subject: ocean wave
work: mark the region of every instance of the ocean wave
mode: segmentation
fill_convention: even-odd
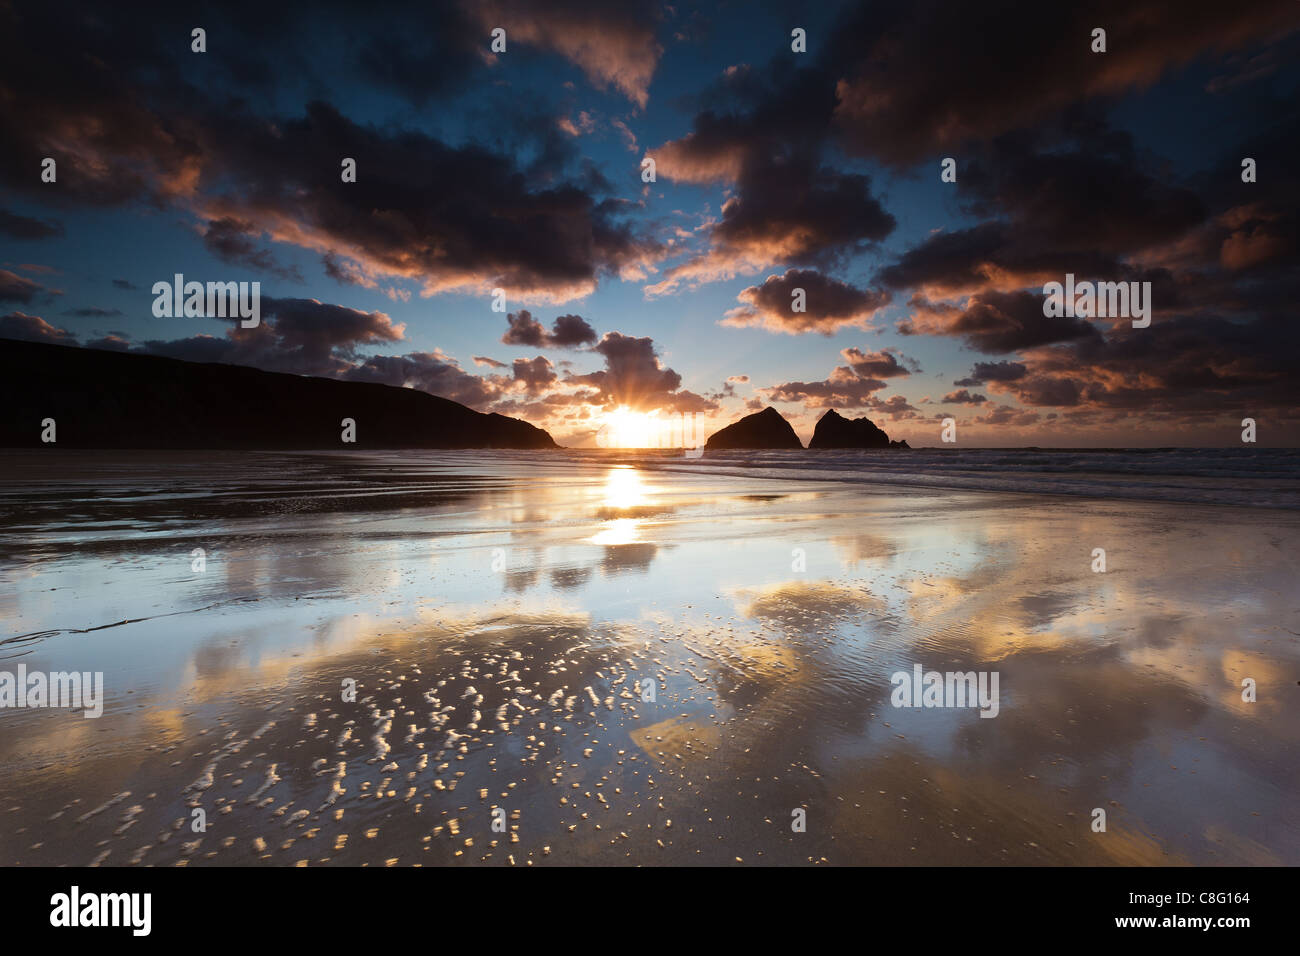
[[[698,459],[672,458],[651,454],[637,457],[642,467],[695,473],[803,480],[827,480],[928,488],[1011,492],[1300,509],[1300,449],[1062,449],[969,449],[750,451],[710,452]]]

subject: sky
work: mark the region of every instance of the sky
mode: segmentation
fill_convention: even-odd
[[[1300,3],[1137,0],[1084,3],[611,3],[586,0],[365,3],[88,4],[0,0],[0,336],[418,388],[542,426],[565,445],[681,443],[667,423],[694,418],[697,437],[773,404],[806,440],[827,408],[871,420],[914,446],[938,445],[947,418],[962,445],[1096,447],[1239,444],[1246,417],[1263,445],[1300,445],[1300,331],[1295,327],[1300,236]],[[250,330],[225,317],[155,317],[153,286],[180,273],[190,282],[260,282],[262,324]],[[1045,284],[1075,281],[1136,283],[1150,292],[1150,325],[1127,316],[1045,315]]]

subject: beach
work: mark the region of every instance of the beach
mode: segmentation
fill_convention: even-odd
[[[0,452],[0,671],[103,673],[102,716],[87,719],[77,708],[0,708],[0,862],[11,865],[1295,865],[1300,862],[1300,607],[1300,510],[1246,505],[1211,477],[1174,478],[1146,497],[1032,491],[1032,485],[917,481],[770,461],[704,461],[610,452],[111,453]],[[895,674],[996,674],[997,706],[897,706]],[[1278,473],[1267,505],[1288,504],[1289,475]]]

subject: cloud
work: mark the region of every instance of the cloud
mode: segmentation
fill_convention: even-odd
[[[1027,373],[1027,367],[1020,362],[1002,361],[998,362],[976,362],[969,377],[955,380],[954,385],[961,387],[968,387],[984,385],[988,382],[1008,382],[1023,378]]]
[[[605,358],[605,368],[594,373],[572,376],[565,381],[573,384],[593,387],[597,391],[593,400],[607,407],[627,406],[638,410],[707,411],[717,408],[715,403],[689,391],[680,391],[681,377],[676,371],[661,365],[652,339],[645,337],[633,337],[610,331],[592,349]]]
[[[26,304],[31,303],[37,294],[45,290],[45,286],[6,270],[0,269],[0,303],[11,302]]]
[[[496,382],[464,371],[453,361],[437,352],[412,352],[397,356],[373,355],[365,358],[358,364],[345,370],[339,377],[351,381],[375,382],[400,387],[412,387],[482,410],[501,395],[502,389]]]
[[[909,366],[918,367],[914,360],[903,357],[901,361],[895,351],[865,352],[855,347],[841,349],[841,354],[849,364],[835,368],[825,380],[814,382],[789,382],[755,390],[771,401],[800,402],[808,409],[835,408],[870,408],[896,419],[914,417],[916,410],[901,394],[885,400],[875,395],[890,384],[886,379],[911,375]]]
[[[124,315],[121,310],[101,307],[85,307],[72,310],[68,313],[75,316],[88,318],[95,317],[112,317]]]
[[[855,373],[862,378],[889,378],[909,375],[919,370],[919,364],[905,356],[900,357],[900,353],[893,349],[886,349],[876,352],[865,352],[855,347],[849,347],[842,350],[841,354]]]
[[[778,263],[832,266],[851,254],[887,237],[897,223],[872,193],[870,177],[821,165],[808,150],[783,148],[774,155],[750,155],[743,159],[735,190],[723,204],[720,220],[703,230],[707,250],[666,271],[664,280],[646,287],[646,295],[653,297],[767,268]]]
[[[204,333],[182,339],[146,341],[141,347],[142,351],[187,360],[249,365],[266,370],[336,377],[349,370],[357,356],[357,346],[396,342],[403,338],[405,326],[395,323],[384,312],[368,312],[308,299],[277,298],[262,296],[262,321],[258,327],[247,329],[240,327],[238,319],[203,321],[227,321],[230,327],[223,338]]]
[[[629,0],[613,5],[595,0],[560,0],[540,6],[520,0],[474,0],[465,5],[486,32],[498,27],[506,29],[507,43],[521,43],[557,53],[579,66],[594,85],[601,88],[614,87],[642,109],[647,105],[649,87],[662,49],[655,41],[656,5],[638,0]]]
[[[976,155],[960,175],[957,189],[969,212],[979,215],[995,215],[1011,220],[1013,234],[1026,246],[1044,245],[1062,254],[1062,265],[1068,264],[1067,253],[1081,252],[1120,255],[1174,239],[1204,221],[1208,212],[1202,199],[1192,190],[1169,180],[1168,169],[1147,168],[1153,163],[1136,149],[1130,134],[1116,129],[1087,111],[1081,111],[1057,123],[1029,133],[1010,134],[995,140],[984,156]]]
[[[970,405],[978,405],[988,401],[987,397],[981,394],[973,394],[964,388],[960,390],[947,393],[941,400],[944,403],[952,403]]]
[[[1300,353],[1300,334],[1288,313],[1278,310],[1248,324],[1210,315],[1169,316],[1154,336],[1151,329],[1114,329],[1108,337],[1087,338],[1033,350],[1023,357],[1026,374],[988,383],[993,390],[1009,394],[1025,405],[1074,408],[1112,413],[1111,422],[1138,411],[1145,419],[1194,421],[1223,417],[1268,416],[1275,421],[1295,421],[1300,403],[1300,373],[1294,356]]]
[[[0,235],[19,240],[37,240],[61,236],[65,233],[61,223],[36,219],[23,216],[0,207]]]
[[[500,369],[508,367],[505,363],[495,360],[485,356],[473,356],[472,359],[476,365],[483,366],[495,369]]]
[[[77,339],[73,334],[64,329],[52,326],[42,318],[17,311],[0,317],[0,338],[68,345],[77,345]]]
[[[977,363],[969,376],[954,382],[960,389],[982,386],[1014,397],[1025,406],[1067,409],[1071,426],[1137,428],[1131,416],[1187,428],[1244,405],[1283,421],[1295,420],[1294,399],[1278,356],[1289,333],[1279,331],[1278,321],[1300,294],[1300,280],[1290,266],[1297,250],[1300,179],[1285,167],[1266,193],[1240,181],[1240,156],[1251,155],[1271,163],[1300,149],[1300,126],[1293,121],[1271,125],[1265,134],[1224,146],[1222,159],[1198,186],[1178,183],[1155,158],[1135,150],[1131,138],[1084,109],[1032,131],[1004,135],[974,155],[961,174],[959,194],[968,211],[993,218],[974,227],[932,235],[880,270],[875,280],[888,289],[913,289],[909,313],[899,332],[958,337],[969,347],[991,354],[1017,353],[1015,361]],[[1127,323],[1043,317],[1041,283],[1062,280],[1068,271],[1080,279],[1150,282],[1155,325],[1149,330],[1132,330]],[[1013,411],[992,410],[982,420],[991,425],[1012,422]]]
[[[483,293],[499,287],[514,296],[560,302],[591,293],[600,274],[642,273],[659,255],[655,241],[642,238],[613,218],[622,208],[599,202],[581,187],[564,183],[541,187],[519,172],[515,160],[474,145],[452,147],[417,132],[388,133],[354,124],[324,103],[315,103],[304,118],[279,124],[279,135],[269,138],[258,124],[227,132],[223,159],[258,183],[247,196],[214,198],[207,204],[212,215],[250,222],[273,239],[309,248],[335,260],[334,271],[351,270],[352,276],[414,279],[430,295],[452,290]],[[361,157],[357,182],[339,189],[336,169],[293,163],[290,157],[306,151]]]
[[[616,118],[611,121],[611,125],[619,134],[625,148],[630,152],[634,153],[638,152],[638,142],[634,133],[624,121]]]
[[[116,334],[109,334],[98,338],[90,340],[84,343],[85,348],[102,350],[121,351],[129,351],[130,343],[127,338]]]
[[[970,297],[963,306],[930,302],[918,297],[912,298],[910,316],[899,325],[898,332],[907,335],[937,335],[962,337],[969,347],[988,353],[1007,353],[1030,347],[1079,338],[1101,338],[1098,330],[1085,319],[1066,317],[1049,317],[1044,315],[1042,293],[1020,292],[986,292]]]
[[[1149,86],[1171,69],[1189,63],[1205,52],[1229,50],[1260,38],[1285,35],[1300,23],[1295,5],[1282,0],[1233,5],[1207,0],[1102,0],[1084,7],[1060,4],[957,5],[923,0],[903,5],[855,4],[833,34],[829,59],[840,65],[834,125],[847,148],[902,166],[927,158],[961,153],[963,147],[1041,122],[1078,102],[1108,97]],[[1107,28],[1108,52],[1094,55],[1090,49],[1092,29],[1098,25]]]
[[[456,31],[468,30],[477,60],[486,50],[486,35],[444,3],[428,16],[430,43],[405,38],[413,29],[394,30],[382,10],[313,20],[313,37],[330,53],[315,60],[283,48],[280,38],[301,31],[300,11],[245,4],[224,21],[221,70],[173,40],[192,27],[182,12],[160,5],[146,17],[74,3],[66,10],[0,11],[7,74],[23,77],[23,97],[0,97],[0,183],[38,201],[104,207],[138,202],[182,209],[203,224],[214,253],[257,268],[279,268],[252,244],[255,236],[313,251],[338,275],[366,281],[410,280],[430,295],[451,290],[482,294],[496,288],[540,301],[563,302],[591,293],[601,276],[647,275],[663,253],[657,242],[625,221],[626,206],[607,202],[594,191],[600,180],[592,166],[566,180],[551,161],[530,165],[512,142],[494,150],[491,136],[470,137],[458,145],[392,122],[368,127],[352,122],[326,101],[334,85],[344,88],[358,76],[357,49],[370,41],[398,59],[411,49],[415,58],[386,76],[398,87],[419,83],[414,66],[427,73],[460,46]],[[648,9],[603,13],[579,2],[547,14],[520,13],[517,40],[526,44],[527,20],[539,21],[543,43],[554,25],[583,22],[573,54],[613,81],[645,74],[626,73],[602,52],[643,34]],[[297,103],[319,95],[299,114],[258,116],[252,109],[278,83],[303,92]],[[33,173],[47,155],[58,161],[58,196]],[[358,182],[340,183],[339,157],[359,159]],[[304,156],[336,157],[329,162],[302,162]],[[607,26],[623,40],[601,41]]]
[[[737,327],[756,326],[775,332],[793,333],[818,332],[828,336],[847,326],[864,327],[873,314],[889,302],[889,293],[872,290],[861,290],[812,270],[789,270],[782,276],[769,276],[761,286],[751,286],[739,293],[738,300],[746,304],[728,312],[720,324]],[[793,312],[794,291],[803,290],[805,311]]]
[[[263,313],[273,319],[275,330],[283,347],[298,350],[311,355],[319,355],[340,347],[351,350],[358,345],[398,341],[404,337],[405,325],[395,323],[383,312],[369,312],[321,302],[315,299],[290,299],[263,297]]]
[[[990,411],[969,420],[970,424],[989,426],[1013,426],[1022,427],[1036,424],[1042,417],[1039,413],[1006,405],[995,405],[990,407]]]
[[[692,183],[739,183],[750,169],[757,169],[794,155],[815,160],[830,132],[829,124],[835,104],[834,80],[823,67],[796,68],[787,54],[779,54],[760,69],[741,66],[731,68],[700,97],[702,107],[693,118],[691,130],[683,137],[665,143],[650,153],[656,161],[657,172],[673,180]],[[797,154],[792,144],[803,145]]]
[[[531,360],[523,359],[515,359],[513,363],[513,374],[514,380],[522,385],[530,395],[547,389],[557,381],[558,377],[551,362],[542,356],[538,356]]]
[[[550,332],[526,309],[507,315],[508,327],[501,340],[504,344],[526,346],[536,348],[573,348],[595,342],[597,337],[594,329],[580,316],[572,314],[561,315],[555,319]]]
[[[872,193],[870,177],[837,167],[827,159],[835,97],[833,73],[822,62],[803,68],[793,66],[789,55],[777,55],[761,69],[733,68],[699,98],[702,105],[686,135],[650,151],[658,176],[684,183],[720,183],[731,187],[718,219],[701,232],[705,249],[666,272],[664,279],[645,290],[652,297],[780,264],[830,266],[888,236],[897,224]]]
[[[471,4],[452,0],[434,0],[413,6],[388,9],[371,5],[364,9],[369,29],[357,29],[351,60],[362,78],[401,95],[417,108],[424,108],[434,97],[455,95],[475,81],[484,68],[482,53],[486,40],[480,27],[470,17]],[[357,26],[343,19],[349,29]]]
[[[214,256],[225,262],[264,272],[279,278],[302,281],[302,277],[296,267],[286,268],[281,266],[269,250],[259,248],[255,240],[261,234],[253,223],[231,217],[209,221],[203,236],[205,245]]]

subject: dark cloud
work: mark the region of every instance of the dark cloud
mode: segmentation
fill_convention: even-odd
[[[895,418],[912,417],[917,411],[902,395],[895,395],[884,401],[875,394],[889,385],[888,378],[908,376],[916,363],[905,357],[901,361],[894,351],[865,352],[855,347],[842,349],[841,354],[849,364],[835,368],[826,380],[815,382],[790,382],[756,390],[770,401],[801,402],[807,409],[838,408],[871,408]]]
[[[560,315],[554,322],[550,336],[550,343],[553,347],[568,348],[595,342],[596,334],[594,330],[582,317],[575,314]]]
[[[551,362],[541,355],[529,360],[520,358],[513,361],[513,379],[522,385],[528,393],[533,394],[547,389],[557,381],[558,377]]]
[[[1019,292],[987,292],[972,296],[964,307],[913,298],[910,317],[899,326],[899,332],[906,335],[924,334],[962,337],[970,347],[986,353],[1006,353],[1045,344],[1080,338],[1100,339],[1099,331],[1085,319],[1065,317],[1048,317],[1043,314],[1044,297],[1041,293]]]
[[[256,241],[261,233],[253,223],[229,217],[208,222],[203,236],[205,245],[212,254],[222,261],[260,271],[279,278],[302,281],[302,277],[296,267],[286,268],[280,265],[270,251],[259,247]]]
[[[990,426],[1012,426],[1023,427],[1038,423],[1041,417],[1039,413],[1006,405],[994,405],[987,413],[977,416],[970,420],[971,424]]]
[[[11,302],[25,304],[31,303],[37,295],[45,290],[45,286],[6,270],[0,269],[0,303]]]
[[[897,222],[871,193],[869,177],[814,164],[811,159],[797,154],[776,156],[743,168],[736,195],[723,206],[722,219],[709,235],[726,252],[760,258],[768,256],[797,263],[833,261],[868,242],[877,241],[890,234]]]
[[[69,345],[77,345],[76,337],[64,329],[55,327],[39,317],[16,311],[0,317],[0,339],[6,338],[27,341]]]
[[[488,37],[469,17],[470,4],[434,1],[406,8],[390,10],[366,7],[366,16],[372,20],[371,29],[358,32],[354,55],[356,67],[362,78],[398,93],[415,106],[423,108],[434,98],[459,92],[476,79],[484,66],[482,54]]]
[[[357,356],[357,346],[391,343],[403,339],[404,326],[394,323],[386,313],[357,310],[312,299],[283,299],[261,296],[261,324],[254,328],[242,329],[239,318],[225,319],[231,326],[223,337],[203,333],[183,339],[146,341],[140,349],[144,351],[187,360],[249,365],[267,370],[336,377],[348,372]]]
[[[505,28],[509,43],[521,43],[561,55],[580,67],[590,82],[599,88],[613,87],[643,109],[648,102],[648,89],[662,49],[655,40],[660,5],[643,0],[624,0],[616,5],[599,0],[560,0],[542,5],[522,0],[473,0],[464,6],[476,20],[486,43],[489,32],[496,27]]]
[[[91,317],[111,317],[124,315],[121,310],[101,307],[85,307],[72,310],[67,314],[69,314],[79,317],[93,318]]]
[[[802,402],[806,408],[859,408],[868,406],[874,397],[874,393],[886,387],[888,383],[882,380],[859,377],[846,367],[837,367],[826,380],[815,382],[789,382],[756,390],[774,402]]]
[[[954,385],[961,387],[969,387],[980,386],[990,382],[1008,382],[1023,378],[1027,372],[1026,366],[1020,362],[1002,361],[998,362],[976,362],[969,377],[955,380]]]
[[[652,338],[627,336],[617,332],[608,332],[593,349],[605,358],[605,368],[597,372],[569,377],[568,383],[593,387],[596,391],[595,400],[607,407],[626,406],[638,410],[707,411],[717,407],[712,401],[687,391],[679,391],[682,377],[672,369],[661,366]]]
[[[905,376],[919,370],[919,365],[913,360],[899,354],[896,350],[888,349],[876,352],[865,352],[855,347],[842,349],[841,353],[856,374],[864,378],[887,378]]]
[[[706,251],[666,271],[664,280],[646,288],[649,295],[667,294],[679,289],[755,271],[783,261],[798,265],[834,266],[851,254],[887,237],[897,223],[872,193],[870,179],[865,175],[841,171],[820,163],[814,149],[782,147],[776,155],[753,155],[752,144],[742,157],[734,192],[723,206],[720,220],[705,231]]]
[[[944,403],[949,403],[971,405],[978,405],[988,401],[987,396],[976,393],[972,393],[965,389],[946,393],[941,400]]]
[[[807,65],[795,68],[783,53],[760,69],[736,67],[703,95],[689,134],[651,151],[661,176],[685,182],[730,184],[735,188],[719,222],[708,231],[709,249],[669,272],[647,291],[658,294],[787,261],[796,264],[824,263],[890,233],[894,220],[871,198],[866,181],[850,173],[827,170],[824,160],[836,146],[903,166],[972,144],[980,148],[1005,135],[1001,155],[981,165],[963,164],[958,182],[972,200],[1020,205],[1025,219],[1050,211],[1042,227],[1063,237],[1072,210],[1084,218],[1073,248],[1080,256],[1102,251],[1086,247],[1100,233],[1114,240],[1126,230],[1107,226],[1112,214],[1134,227],[1127,240],[1132,245],[1183,228],[1203,213],[1195,197],[1148,174],[1122,138],[1093,129],[1073,131],[1090,139],[1072,155],[1036,154],[1013,169],[1001,160],[1025,146],[1013,140],[1022,130],[1069,114],[1078,104],[1153,82],[1167,69],[1212,48],[1231,47],[1300,24],[1295,5],[1275,0],[1256,9],[1230,9],[1210,2],[1196,3],[1192,15],[1172,0],[1107,0],[1102,11],[1010,4],[952,9],[935,1],[904,5],[849,4]],[[1007,237],[1003,254],[1023,271],[1035,266],[1060,273],[1062,265],[1031,242],[1015,243]],[[1108,23],[1114,48],[1104,56],[1088,50],[1093,21]],[[991,28],[997,31],[991,45],[973,41]],[[1074,271],[1105,264],[1075,258]],[[915,284],[894,275],[894,288]],[[1113,173],[1115,193],[1105,191]],[[990,265],[977,259],[968,268]]]
[[[739,181],[747,171],[791,155],[792,143],[802,144],[805,156],[817,156],[829,133],[829,123],[836,103],[832,73],[821,67],[797,68],[789,55],[779,54],[759,69],[735,66],[700,96],[700,111],[695,115],[690,132],[651,151],[658,172],[675,181],[733,183]]]
[[[1185,65],[1206,51],[1232,49],[1253,40],[1286,34],[1300,25],[1300,10],[1287,0],[1268,0],[1247,4],[1225,4],[1212,0],[1101,0],[1087,5],[1003,3],[955,5],[935,0],[903,4],[860,3],[851,8],[832,39],[829,61],[839,66],[835,123],[843,143],[853,150],[902,166],[931,157],[958,154],[965,146],[1041,122],[1076,103],[1149,86],[1173,67]],[[1094,55],[1090,49],[1092,29],[1099,26],[1107,30],[1108,52]]]
[[[92,349],[119,351],[129,351],[130,343],[125,337],[115,334],[110,334],[84,342],[84,347]]]
[[[987,159],[977,157],[958,179],[959,193],[976,214],[1007,216],[1026,243],[1050,242],[1054,250],[1122,254],[1174,239],[1204,221],[1208,212],[1202,200],[1190,189],[1168,182],[1168,170],[1150,171],[1127,133],[1115,130],[1100,120],[1082,113],[1067,123],[1064,133],[1071,146],[1062,150],[1052,139],[1028,134],[1008,135],[995,142]]]
[[[263,317],[270,317],[281,349],[297,353],[306,362],[322,361],[337,349],[350,355],[358,345],[394,342],[404,338],[404,325],[396,324],[384,312],[369,312],[321,302],[314,299],[282,299],[263,296],[262,301]]]
[[[1293,418],[1277,356],[1260,347],[1266,335],[1277,335],[1276,320],[1300,296],[1300,281],[1292,265],[1300,245],[1300,179],[1284,161],[1277,180],[1262,190],[1241,182],[1240,157],[1253,154],[1271,165],[1300,149],[1300,125],[1291,114],[1246,143],[1228,145],[1212,177],[1180,184],[1154,159],[1135,150],[1130,137],[1082,109],[1040,129],[1002,136],[967,165],[959,192],[969,212],[1000,217],[964,230],[936,234],[900,256],[876,276],[884,287],[917,289],[900,332],[961,337],[968,346],[987,353],[1021,353],[1017,362],[977,363],[970,376],[954,382],[961,388],[986,385],[1031,406],[1069,408],[1075,425],[1113,423],[1138,410],[1155,420],[1206,417],[1229,400]],[[1063,280],[1068,271],[1083,279],[1150,282],[1156,331],[1042,315],[1042,282]],[[1008,423],[1011,411],[986,415],[989,424]],[[1125,356],[1140,351],[1140,362]]]
[[[888,293],[871,290],[862,290],[814,271],[793,269],[780,276],[769,276],[761,286],[751,286],[739,293],[738,300],[745,304],[728,312],[721,324],[732,326],[758,326],[770,331],[791,333],[818,332],[829,335],[847,326],[864,326],[875,312],[889,302]],[[793,312],[794,294],[797,289],[803,291],[805,312]]]
[[[1124,268],[1116,255],[1101,250],[1061,249],[1050,241],[1000,222],[989,222],[974,227],[937,233],[901,254],[895,263],[881,270],[875,279],[889,289],[919,289],[929,297],[944,297],[989,289],[1008,290],[1062,279],[1066,273],[1117,278]]]
[[[508,327],[501,340],[503,344],[542,348],[572,348],[595,342],[597,337],[595,331],[581,316],[570,314],[560,316],[555,319],[549,332],[527,309],[507,316]]]
[[[0,235],[19,240],[37,240],[64,235],[64,229],[61,223],[36,219],[20,215],[7,209],[0,208]]]
[[[491,380],[465,372],[455,362],[437,353],[413,352],[398,356],[371,356],[343,372],[339,377],[352,381],[376,382],[399,387],[413,387],[466,405],[477,410],[483,410],[501,395],[501,387]]]
[[[453,147],[417,132],[390,133],[352,123],[327,104],[313,103],[303,118],[277,124],[274,136],[259,122],[240,123],[223,132],[221,144],[214,146],[214,173],[226,166],[248,178],[249,188],[244,195],[215,198],[208,204],[212,212],[245,221],[276,238],[286,238],[332,257],[334,268],[373,282],[377,278],[408,278],[418,281],[429,294],[455,289],[484,292],[500,287],[512,294],[559,302],[591,292],[600,274],[647,269],[657,254],[655,242],[638,237],[630,226],[614,221],[609,208],[579,187],[563,183],[539,188],[517,168],[514,159],[475,145]],[[302,164],[292,158],[303,154],[358,157],[358,182],[341,186],[337,166]]]
[[[794,67],[790,55],[777,55],[761,69],[735,67],[702,96],[689,133],[650,151],[660,176],[686,183],[723,183],[732,187],[719,220],[703,233],[706,249],[672,270],[647,290],[652,296],[781,264],[830,266],[890,234],[896,222],[873,194],[868,176],[834,167],[827,157],[835,101],[834,72],[821,62],[806,68]]]
[[[278,269],[250,237],[294,244],[319,253],[333,272],[365,284],[405,277],[427,291],[503,289],[547,301],[563,301],[592,292],[600,275],[644,275],[661,253],[657,244],[621,219],[624,209],[604,203],[587,189],[593,170],[575,182],[553,177],[541,183],[517,160],[517,153],[468,142],[458,145],[398,126],[364,126],[351,122],[325,100],[310,103],[303,114],[267,117],[251,113],[251,101],[203,83],[218,66],[223,82],[265,90],[279,78],[327,93],[339,77],[325,76],[319,65],[274,41],[304,30],[299,12],[236,4],[209,38],[223,53],[199,58],[188,51],[190,19],[166,5],[126,15],[73,2],[66,10],[0,8],[0,57],[6,76],[23,77],[23,95],[0,96],[0,183],[55,203],[106,206],[133,201],[180,206],[215,226],[206,237],[214,253],[255,268]],[[628,11],[601,12],[584,3],[562,3],[545,17],[520,15],[515,22],[516,42],[564,45],[553,25],[582,22],[565,35],[597,37],[606,24],[625,25],[635,18]],[[371,41],[408,46],[419,41],[376,30],[373,22],[339,9],[311,21],[335,49],[351,51]],[[567,50],[603,79],[638,96],[644,71],[622,69],[620,40]],[[442,31],[466,23],[465,17],[429,15],[431,47],[442,55],[454,42]],[[50,154],[59,162],[58,190],[39,182],[40,160]],[[359,160],[358,182],[340,183],[341,157]],[[476,56],[486,55],[487,35],[475,32]],[[416,83],[408,72],[390,77],[396,85]],[[381,68],[362,53],[360,70]],[[475,23],[482,10],[466,6]]]
[[[1028,373],[1005,381],[989,381],[992,389],[1012,395],[1025,405],[1075,407],[1123,414],[1139,410],[1145,419],[1197,419],[1222,416],[1226,406],[1242,416],[1269,415],[1291,421],[1300,403],[1300,335],[1290,314],[1279,311],[1247,323],[1210,315],[1168,316],[1155,335],[1152,329],[1115,328],[1107,337],[1087,338],[1032,351],[1023,358]]]

